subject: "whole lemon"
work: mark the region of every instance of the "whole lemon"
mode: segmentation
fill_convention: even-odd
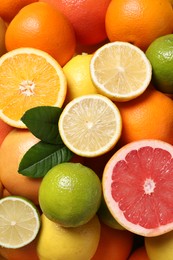
[[[49,219],[67,227],[75,227],[87,223],[96,213],[100,205],[102,192],[101,189],[101,183],[99,178],[94,171],[87,167],[79,163],[65,162],[67,163],[61,163],[53,167],[44,177],[41,183],[39,191],[39,200],[40,206],[43,212]]]
[[[74,98],[88,94],[94,94],[98,93],[97,89],[92,81],[90,73],[90,63],[92,56],[92,54],[87,54],[83,53],[75,56],[69,61],[66,64],[63,68],[64,73],[66,77],[67,81],[68,88],[67,89],[66,103],[67,103],[74,99]]]
[[[173,231],[169,232],[160,236],[154,237],[146,237],[145,240],[145,244],[146,250],[150,260],[171,260],[173,259]]]
[[[49,220],[43,213],[42,218],[42,223],[40,232],[38,237],[37,252],[40,260],[88,260],[92,258],[95,253],[98,246],[99,241],[100,237],[100,223],[96,215],[87,223],[79,227],[71,228],[65,228],[58,224]]]

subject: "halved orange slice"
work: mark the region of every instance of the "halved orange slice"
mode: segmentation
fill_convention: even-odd
[[[63,104],[66,96],[67,86],[66,79],[64,74],[62,68],[57,61],[53,59],[50,55],[43,51],[32,48],[20,48],[9,52],[0,57],[0,118],[10,125],[20,128],[26,128],[25,124],[21,120],[21,118],[26,111],[31,108],[38,106],[54,106],[61,107]]]

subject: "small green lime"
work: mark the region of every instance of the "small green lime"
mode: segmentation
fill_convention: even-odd
[[[120,225],[115,219],[110,212],[105,202],[104,197],[102,197],[101,203],[100,207],[98,211],[98,216],[101,221],[108,226],[115,229],[124,230],[125,228]]]
[[[100,180],[93,170],[79,163],[66,162],[57,165],[50,170],[48,172],[43,179],[39,191],[39,200],[40,206],[43,212],[49,219],[58,223],[66,227],[75,227],[87,223],[96,213],[100,205],[102,193]]]
[[[152,80],[156,88],[160,91],[167,94],[173,94],[173,34],[169,34],[158,38],[152,42],[146,51],[146,55],[150,62],[152,66]]]

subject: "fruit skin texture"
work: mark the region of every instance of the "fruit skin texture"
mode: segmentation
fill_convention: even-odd
[[[62,163],[55,166],[51,169],[48,172],[44,177],[40,186],[39,193],[39,202],[41,209],[46,216],[51,220],[56,222],[66,227],[74,227],[82,225],[89,221],[96,213],[100,205],[101,199],[101,184],[99,179],[95,172],[89,168],[79,163],[74,163],[69,162],[65,163]]]
[[[127,102],[122,103],[118,102],[116,104],[120,111],[122,118],[123,127],[122,130],[122,134],[120,138],[121,145],[123,145],[133,141],[136,141],[142,139],[157,139],[173,144],[173,136],[172,132],[173,126],[173,101],[168,97],[164,94],[154,89],[150,88],[145,91],[142,95],[135,99]]]
[[[90,0],[39,0],[45,2],[46,2],[51,4],[63,12],[67,17],[73,26],[76,34],[77,42],[84,45],[94,45],[99,43],[105,40],[107,37],[105,29],[105,16],[107,8],[111,0],[94,0],[96,1]]]
[[[92,55],[83,54],[81,55],[77,55],[74,57],[68,62],[67,62],[63,68],[63,70],[67,80],[67,85],[68,85],[66,98],[65,102],[67,103],[77,97],[88,94],[94,94],[98,93],[98,92],[95,86],[92,81],[89,68]]]
[[[113,229],[102,223],[101,224],[101,231],[99,244],[97,250],[95,254],[91,260],[124,260],[128,259],[128,257],[131,251],[133,244],[134,235],[128,231],[126,230],[119,230]]]
[[[39,0],[21,0],[23,1],[19,0],[1,0],[0,11],[0,15],[6,22],[10,22],[14,17],[20,10],[22,8],[25,6],[34,2],[36,2]]]
[[[0,18],[0,56],[2,56],[5,52],[6,54],[5,39],[5,35],[7,27],[5,23],[1,17]]]
[[[0,118],[0,145],[1,145],[3,141],[9,132],[13,130],[14,128],[6,123],[2,120]]]
[[[173,231],[171,231],[167,233],[157,237],[151,238],[145,238],[145,244],[146,250],[150,260],[157,260],[155,259],[162,260],[172,260],[173,258],[173,250],[172,252],[173,244]]]
[[[146,51],[146,55],[150,62],[152,66],[152,80],[155,87],[162,92],[169,94],[173,94],[173,72],[172,74],[173,68],[173,34],[169,34],[158,38],[152,42],[149,46]]]
[[[37,250],[40,260],[51,260],[55,259],[74,260],[86,260],[91,259],[95,252],[97,248],[99,242],[100,236],[100,223],[97,216],[95,216],[86,224],[79,227],[73,228],[63,228],[62,226],[50,221],[43,213],[42,218],[42,224],[40,232],[38,238],[38,243]]]
[[[27,245],[23,247],[16,249],[6,248],[0,247],[0,256],[2,255],[5,259],[12,260],[32,260],[39,260],[37,253],[36,246],[37,248],[37,237],[36,239]]]
[[[36,179],[30,178],[18,173],[19,164],[23,156],[32,145],[36,144],[39,140],[34,136],[27,130],[14,129],[7,135],[0,147],[0,178],[5,189],[12,195],[17,195],[25,197],[31,200],[36,204],[38,204],[38,192],[40,184],[42,179]]]
[[[110,41],[126,41],[132,43],[140,48],[145,51],[154,39],[158,38],[160,36],[172,33],[173,27],[173,12],[171,3],[167,0],[118,0],[114,1],[111,1],[106,12],[105,23],[107,35]]]
[[[59,62],[62,67],[73,55],[75,51],[76,45],[76,41],[74,31],[72,26],[66,17],[59,11],[49,4],[45,3],[37,2],[22,8],[18,14],[14,18],[9,25],[6,32],[5,43],[8,51],[21,47],[31,47],[39,49],[44,51],[48,53]]]

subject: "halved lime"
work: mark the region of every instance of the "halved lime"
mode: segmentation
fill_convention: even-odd
[[[37,235],[40,228],[40,215],[35,205],[30,201],[22,197],[16,196],[9,196],[0,200],[0,246],[8,248],[19,248],[24,246],[28,244],[35,239]]]

